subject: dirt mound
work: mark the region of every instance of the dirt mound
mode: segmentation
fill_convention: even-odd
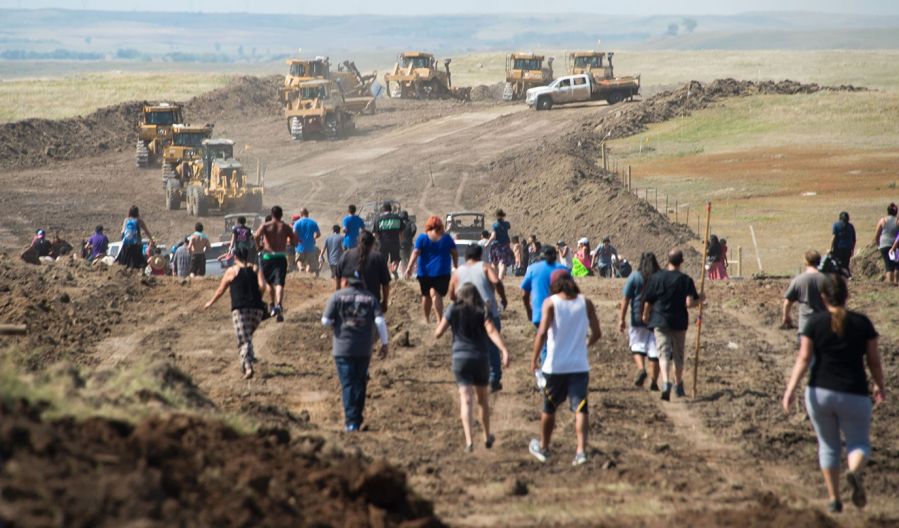
[[[502,82],[489,85],[479,85],[474,87],[471,92],[471,101],[502,101],[504,88],[505,83]]]
[[[875,279],[882,278],[884,273],[884,264],[882,256],[879,249],[873,245],[869,245],[859,250],[858,254],[852,259],[852,270],[854,276],[870,279]]]
[[[152,418],[137,425],[95,417],[79,423],[70,418],[47,423],[39,419],[39,410],[21,401],[0,404],[0,455],[4,462],[0,474],[3,499],[0,503],[0,519],[8,526],[190,526],[441,526],[428,503],[409,492],[404,473],[382,462],[371,463],[345,454],[315,435],[293,437],[284,429],[265,429],[254,435],[241,435],[221,423],[183,415]]]
[[[20,169],[36,167],[57,161],[93,156],[110,152],[132,151],[137,140],[136,125],[142,102],[127,102],[97,110],[91,114],[62,120],[32,119],[0,125],[0,169]],[[277,90],[279,77],[274,76],[262,78],[245,76],[236,78],[230,85],[194,98],[186,102],[185,114],[191,123],[211,122],[224,116],[253,116],[261,114],[273,114],[277,112]]]
[[[731,509],[714,511],[694,512],[686,512],[678,515],[678,520],[688,526],[699,527],[720,527],[737,526],[747,528],[836,528],[841,525],[819,510],[811,509],[793,509],[783,504],[773,494],[767,493],[758,498],[758,504],[746,509]]]

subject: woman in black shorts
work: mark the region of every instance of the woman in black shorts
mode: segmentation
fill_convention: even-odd
[[[462,423],[465,437],[465,452],[473,451],[472,430],[472,415],[473,393],[476,393],[483,427],[485,447],[490,449],[496,439],[490,432],[488,388],[489,378],[488,339],[492,341],[500,350],[504,367],[509,366],[509,356],[501,335],[492,322],[485,304],[474,284],[466,283],[456,293],[457,300],[446,311],[435,332],[435,337],[439,338],[451,327],[453,334],[452,357],[452,367],[459,390]]]
[[[419,282],[425,322],[429,324],[432,306],[439,324],[443,311],[443,299],[447,293],[452,272],[458,265],[458,254],[455,242],[451,236],[445,233],[444,224],[438,216],[430,216],[425,225],[425,232],[416,239],[415,248],[411,255],[406,271],[406,276],[410,276],[417,263],[417,277]]]

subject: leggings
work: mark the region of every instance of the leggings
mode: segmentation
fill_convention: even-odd
[[[841,430],[845,437],[847,452],[861,451],[867,459],[870,455],[870,446],[869,435],[872,412],[872,402],[868,396],[835,391],[816,387],[806,387],[806,407],[817,435],[819,447],[819,462],[822,469],[840,468],[841,442]]]

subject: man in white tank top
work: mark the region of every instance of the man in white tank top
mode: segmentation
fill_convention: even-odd
[[[572,411],[576,413],[577,452],[572,465],[586,464],[586,449],[588,425],[588,411],[587,396],[589,377],[588,348],[601,339],[601,329],[593,303],[580,294],[580,290],[568,270],[556,270],[551,274],[550,287],[551,296],[543,302],[541,322],[534,342],[531,364],[532,371],[537,371],[541,352],[545,342],[547,347],[547,354],[541,368],[546,379],[543,410],[541,418],[542,433],[540,439],[535,438],[530,441],[529,452],[541,462],[545,462],[548,456],[549,446],[555,423],[555,411],[567,398]]]

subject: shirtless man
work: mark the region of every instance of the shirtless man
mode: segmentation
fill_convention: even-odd
[[[284,322],[282,302],[283,304],[284,287],[288,264],[287,255],[288,242],[295,247],[298,241],[296,234],[290,226],[282,221],[283,211],[280,206],[274,206],[271,210],[272,219],[263,224],[256,232],[254,236],[256,243],[262,247],[261,260],[261,266],[266,282],[271,286],[270,290],[271,294],[270,314],[279,322]]]

